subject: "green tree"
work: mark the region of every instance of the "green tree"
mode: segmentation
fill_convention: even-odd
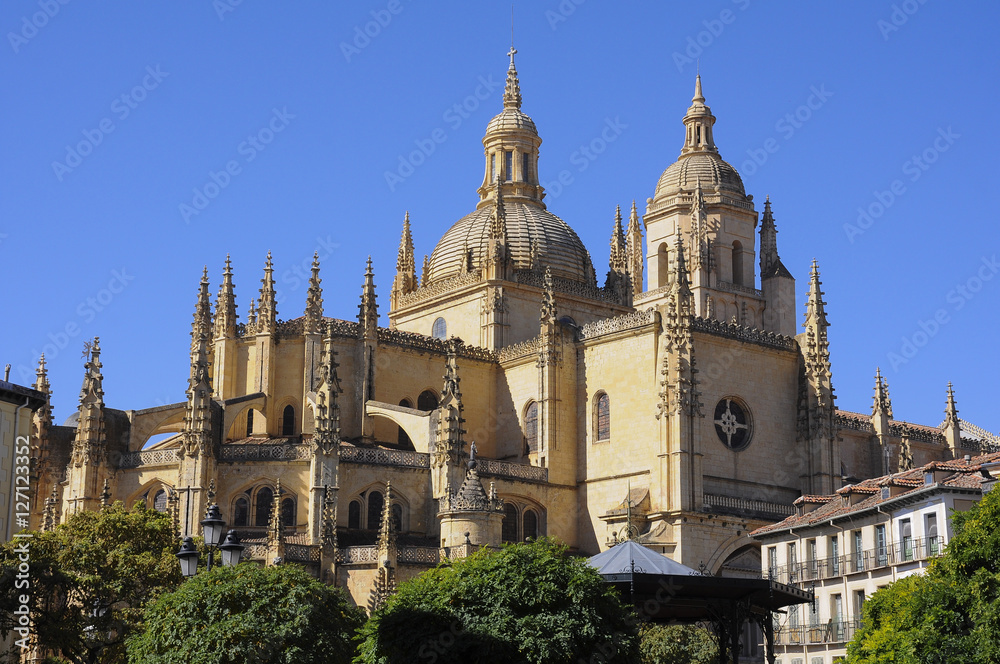
[[[234,567],[219,567],[188,580],[175,592],[165,594],[147,607],[144,631],[131,639],[128,645],[129,661],[138,664],[202,664],[243,663],[266,664],[345,664],[351,661],[355,650],[354,637],[364,620],[364,612],[351,605],[343,591],[320,583],[295,564],[264,568],[252,563],[244,563]]]
[[[20,639],[21,597],[27,595],[31,622],[30,632],[37,637],[38,644],[74,664],[120,661],[124,655],[124,641],[140,626],[144,606],[161,592],[176,587],[182,579],[176,557],[177,543],[169,516],[145,508],[141,503],[130,511],[120,502],[99,511],[78,512],[49,533],[29,533],[32,537],[17,539],[0,547],[0,633]]]
[[[848,647],[849,661],[861,664],[879,664],[890,662],[897,664],[986,664],[1000,662],[1000,489],[987,494],[967,512],[954,514],[952,522],[955,534],[942,557],[932,562],[925,575],[905,577],[876,592],[865,604],[863,626]]]
[[[643,626],[640,632],[640,646],[641,660],[643,664],[715,664],[718,660],[718,646],[715,637],[710,630],[696,625],[662,625],[648,624]]]
[[[547,538],[535,542],[509,545],[497,552],[482,550],[465,559],[445,563],[400,585],[398,592],[366,624],[361,633],[362,642],[357,664],[440,664],[476,662],[531,663],[638,662],[638,640],[634,613],[585,560],[569,556],[565,547]]]

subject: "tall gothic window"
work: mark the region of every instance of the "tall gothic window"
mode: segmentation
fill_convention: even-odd
[[[368,496],[367,527],[368,530],[378,530],[380,526],[384,502],[383,494],[378,491],[371,491]]]
[[[523,520],[523,539],[530,539],[535,540],[538,536],[538,517],[536,511],[529,509],[524,511]]]
[[[433,323],[432,328],[432,338],[443,340],[447,338],[447,325],[445,319],[441,317],[437,317]]]
[[[256,505],[254,526],[262,527],[268,526],[273,506],[273,491],[268,487],[263,487],[257,492],[256,499]]]
[[[734,241],[732,251],[732,255],[733,283],[737,285],[743,285],[744,281],[743,264],[743,249],[742,244],[738,241]]]
[[[601,393],[597,398],[595,402],[595,423],[594,428],[596,441],[606,441],[610,439],[610,401],[609,396],[605,393]]]
[[[537,402],[532,401],[528,406],[525,412],[525,434],[527,450],[530,455],[538,452],[538,406]]]
[[[505,151],[505,168],[504,179],[507,181],[512,181],[513,177],[513,151]]]
[[[296,519],[296,508],[294,498],[283,498],[281,505],[281,525],[284,527],[294,527]]]
[[[294,428],[295,414],[293,405],[288,405],[283,409],[282,422],[282,436],[290,436],[294,435]]]
[[[251,436],[253,432],[253,409],[251,408],[247,410],[246,427],[246,433],[247,437]]]
[[[432,390],[426,390],[418,396],[417,405],[417,409],[426,412],[436,409],[438,405],[438,397]]]
[[[248,499],[244,497],[240,497],[235,501],[234,510],[233,525],[239,527],[244,527],[249,525],[249,503]]]
[[[348,510],[348,529],[360,529],[361,525],[361,510],[362,506],[360,501],[354,500],[350,502]]]
[[[505,507],[501,531],[502,537],[502,541],[506,543],[509,542],[514,543],[518,542],[518,512],[515,505],[507,503]]]
[[[154,495],[153,506],[154,510],[158,512],[167,512],[167,494],[165,490],[161,489]]]

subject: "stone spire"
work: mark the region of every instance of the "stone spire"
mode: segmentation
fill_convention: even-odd
[[[410,225],[408,210],[404,218],[402,235],[397,258],[397,271],[390,297],[392,309],[398,309],[400,296],[413,292],[417,287],[415,264],[414,248]]]
[[[488,232],[488,239],[487,254],[485,258],[485,277],[490,280],[507,279],[510,263],[510,252],[508,244],[507,218],[499,174],[495,183],[495,191]]]
[[[956,405],[954,392],[952,383],[949,380],[947,388],[946,408],[945,412],[946,416],[944,422],[946,426],[950,426],[959,423],[958,410]]]
[[[632,284],[634,296],[640,294],[643,289],[644,258],[643,251],[643,234],[635,203],[633,199],[628,226],[625,232],[626,240],[626,249],[628,273]]]
[[[247,319],[247,333],[251,334],[255,333],[257,325],[257,316],[256,301],[252,298],[250,302]]]
[[[184,419],[184,432],[179,453],[193,458],[210,453],[212,438],[212,421],[211,410],[213,393],[209,360],[208,339],[207,333],[201,332],[191,353],[191,364],[187,393],[187,403]]]
[[[103,377],[101,370],[99,338],[95,337],[92,343],[88,344],[88,360],[85,364],[85,374],[80,394],[79,417],[73,448],[72,463],[77,467],[97,462],[104,463],[106,455],[106,444],[105,435]]]
[[[518,51],[512,46],[508,53],[510,60],[503,97],[504,108],[509,109],[520,110],[522,99],[519,86],[518,75],[515,67],[514,56]]]
[[[220,287],[215,306],[214,339],[235,338],[236,334],[237,314],[233,280],[233,274],[230,257],[227,253],[223,275],[223,281]]]
[[[359,320],[363,336],[371,338],[377,335],[378,319],[378,312],[377,297],[375,293],[374,275],[372,265],[371,255],[369,256],[366,264],[365,277],[359,310]]]
[[[428,285],[430,266],[429,260],[429,256],[425,254],[422,265],[420,282],[420,286],[424,287]]]
[[[392,513],[392,494],[391,483],[387,481],[383,507],[383,511],[381,516],[379,533],[376,545],[380,551],[386,550],[390,547],[394,547],[396,543],[397,533]]]
[[[396,569],[398,561],[398,551],[396,541],[396,531],[392,513],[392,495],[391,484],[387,482],[379,533],[376,548],[377,561],[378,565],[369,600],[369,608],[373,613],[385,605],[389,598],[396,591]]]
[[[674,256],[663,329],[664,352],[661,373],[661,390],[657,418],[672,414],[689,417],[703,417],[693,340],[692,323],[694,315],[693,296],[690,286],[682,238],[677,233],[675,243]]]
[[[771,208],[771,204],[768,196],[765,201],[765,205],[761,221],[761,225],[759,233],[760,239],[760,274],[762,279],[772,276],[777,272],[780,262],[778,254],[776,238],[777,231]]]
[[[805,325],[807,329],[811,326],[823,329],[825,338],[825,331],[829,326],[826,316],[825,307],[826,303],[821,297],[825,294],[820,290],[821,284],[817,262],[814,259],[811,266],[810,281],[805,318]],[[828,359],[828,347],[823,347],[827,354]]]
[[[685,143],[681,152],[682,156],[693,153],[703,152],[719,153],[712,136],[712,129],[716,119],[711,113],[710,109],[705,103],[705,98],[703,94],[700,73],[696,77],[695,92],[692,102],[683,120],[686,127],[686,134]]]
[[[199,337],[203,334],[207,335],[211,335],[213,331],[211,306],[207,265],[203,269],[203,274],[199,286],[199,290],[193,320],[191,336],[192,337],[191,348],[194,349],[198,342]]]
[[[890,420],[893,416],[891,401],[886,380],[882,377],[879,366],[876,371],[872,414],[885,413]]]
[[[946,416],[942,426],[950,449],[954,458],[958,458],[960,454],[961,444],[961,428],[952,383],[949,381],[947,389],[946,408],[944,412]]]
[[[311,268],[304,318],[303,330],[305,334],[320,334],[323,318],[323,302],[318,252],[314,252],[314,256]]]
[[[45,395],[45,403],[34,413],[34,422],[35,430],[32,434],[39,440],[47,435],[47,433],[52,424],[51,392],[51,387],[47,375],[46,361],[44,353],[40,355],[38,366],[36,370],[36,380],[33,388]]]
[[[272,334],[276,333],[277,316],[275,291],[273,277],[273,264],[270,250],[267,255],[264,273],[264,277],[261,281],[262,285],[258,305],[257,328],[257,334]]]
[[[605,289],[614,293],[620,303],[631,306],[633,293],[629,275],[629,256],[626,245],[625,235],[623,230],[620,206],[616,206],[615,219],[610,245],[609,262],[609,270],[606,282]]]
[[[339,366],[329,324],[327,324],[316,389],[317,403],[315,412],[316,432],[313,440],[322,453],[328,454],[337,449],[340,443],[340,412],[338,398],[342,390],[337,370]]]

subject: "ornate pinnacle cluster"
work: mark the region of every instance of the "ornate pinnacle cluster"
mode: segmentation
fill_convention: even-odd
[[[520,109],[522,100],[519,86],[518,75],[515,67],[514,56],[517,52],[512,46],[508,54],[510,58],[510,64],[508,69],[505,88],[503,98],[504,109]]]
[[[230,257],[227,253],[223,275],[223,282],[220,287],[215,306],[214,335],[216,339],[236,337],[237,311],[234,289],[232,267]]]
[[[324,486],[324,492],[323,509],[320,534],[322,546],[328,554],[335,553],[337,549],[336,524],[336,490],[328,486]]]
[[[815,259],[811,266],[810,284],[806,308],[804,342],[800,339],[803,356],[804,382],[799,412],[799,438],[812,440],[825,439],[835,435],[835,392],[833,386],[827,330],[829,325],[826,315],[818,267]]]
[[[462,484],[457,492],[450,492],[447,498],[447,508],[454,511],[473,512],[497,512],[502,513],[504,509],[504,501],[497,497],[495,487],[492,483],[489,495],[485,491],[477,471],[476,450],[475,441],[470,445],[470,458],[467,465],[467,472]]]
[[[439,420],[436,444],[432,461],[435,468],[458,463],[464,451],[465,420],[463,416],[464,408],[460,386],[460,378],[458,374],[457,356],[460,341],[451,337],[447,342],[446,371],[444,377],[439,408],[443,410]]]
[[[625,233],[626,237],[626,249],[628,272],[633,288],[633,294],[637,295],[642,292],[644,264],[643,247],[642,239],[643,235],[636,207],[635,201],[633,200],[627,229]]]
[[[691,226],[691,247],[693,267],[697,270],[703,269],[714,270],[713,254],[710,247],[711,243],[709,223],[705,201],[699,177],[696,181],[696,185],[690,212]]]
[[[663,330],[664,352],[661,373],[661,389],[657,417],[672,413],[687,416],[703,416],[698,384],[696,364],[691,326],[694,314],[693,296],[690,288],[682,238],[677,234],[674,251],[674,260]]]
[[[876,383],[874,389],[873,406],[872,413],[873,415],[879,412],[885,413],[890,419],[893,417],[891,401],[886,381],[881,374],[878,366],[875,377]]]
[[[100,463],[106,460],[106,449],[104,411],[103,377],[101,370],[99,338],[95,337],[92,343],[86,344],[88,360],[85,364],[85,374],[80,394],[79,419],[73,445],[72,464],[78,467],[92,463]]]
[[[337,370],[339,366],[336,351],[333,345],[331,332],[328,323],[317,380],[316,434],[313,439],[319,451],[325,454],[331,453],[338,448],[340,441],[340,414],[338,396],[342,391]]]
[[[904,435],[901,440],[898,459],[898,472],[901,472],[913,469],[914,461],[909,437],[908,435]]]
[[[266,261],[258,305],[257,334],[273,334],[276,330],[277,316],[275,291],[273,277],[273,265],[270,250],[267,254]]]
[[[413,241],[410,226],[409,215],[407,211],[404,218],[403,229],[397,259],[397,271],[391,294],[391,302],[393,310],[399,307],[399,296],[413,292],[418,288]]]
[[[46,362],[44,353],[40,355],[38,366],[36,370],[36,380],[33,388],[45,395],[45,401],[41,408],[36,411],[34,417],[34,423],[35,429],[34,436],[36,441],[40,441],[46,434],[52,423],[51,393],[51,388],[47,376]]]
[[[213,331],[211,304],[209,290],[209,283],[207,265],[203,269],[203,274],[199,286],[198,296],[195,309],[191,335],[192,339],[191,346],[193,351],[201,335],[211,335]]]
[[[946,410],[944,411],[946,415],[944,422],[944,427],[958,426],[960,421],[958,414],[953,387],[951,382],[949,380],[947,390]]]
[[[247,332],[252,333],[255,331],[257,322],[257,312],[255,300],[252,298],[250,302],[247,319]]]
[[[760,273],[762,279],[774,275],[779,269],[780,261],[778,253],[776,237],[777,231],[770,204],[769,195],[765,200],[765,205],[761,221],[760,234]]]
[[[371,337],[377,334],[378,318],[378,311],[377,298],[375,291],[374,276],[371,257],[369,256],[366,263],[365,278],[361,300],[359,307],[359,321],[364,336]]]
[[[377,546],[380,551],[386,551],[391,547],[395,547],[397,533],[392,516],[392,494],[391,483],[387,480],[383,508],[383,512],[381,516],[380,527],[377,543]]]
[[[557,321],[557,312],[554,291],[554,285],[550,267],[546,266],[543,282],[543,294],[540,317],[540,321],[543,326],[548,325],[554,325]]]
[[[314,256],[311,268],[304,319],[303,330],[305,334],[320,334],[323,318],[323,302],[318,252],[314,252]]]
[[[420,286],[423,287],[427,286],[429,281],[429,272],[430,268],[429,257],[426,253],[423,259],[422,266],[420,282]]]
[[[211,442],[211,404],[212,386],[209,357],[208,334],[201,332],[191,353],[191,367],[187,394],[187,403],[184,419],[185,426],[179,454],[195,457],[209,453]]]
[[[610,251],[609,266],[612,272],[622,274],[626,274],[628,270],[628,256],[626,245],[625,234],[622,225],[622,219],[620,207],[616,205],[615,217],[612,236],[610,242]]]

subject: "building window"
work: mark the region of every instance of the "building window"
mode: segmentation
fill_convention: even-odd
[[[251,408],[247,410],[246,425],[246,436],[248,437],[252,435],[253,431],[253,409]]]
[[[382,513],[384,506],[384,500],[382,492],[377,491],[371,491],[368,496],[367,513],[367,530],[378,530],[381,523]]]
[[[501,532],[502,536],[502,541],[506,543],[516,543],[518,540],[518,512],[515,505],[508,503],[505,506]]]
[[[432,328],[432,338],[443,340],[447,338],[447,325],[445,319],[441,317],[437,317],[433,323]]]
[[[512,169],[513,165],[513,151],[505,151],[505,170],[504,179],[507,181],[512,181],[513,177]]]
[[[522,153],[522,180],[529,183],[533,180],[530,175],[530,155],[527,153]]]
[[[244,497],[240,497],[235,501],[234,508],[234,518],[233,525],[239,527],[244,527],[249,525],[249,503],[248,499]]]
[[[538,452],[538,406],[537,402],[531,401],[525,411],[525,435],[527,451],[528,454],[534,454]]]
[[[290,436],[294,435],[295,423],[295,413],[293,405],[288,405],[283,409],[282,418],[282,436]]]
[[[352,500],[349,505],[348,512],[348,529],[360,529],[361,523],[361,510],[362,506],[360,501],[356,500]]]
[[[537,513],[533,510],[529,509],[524,511],[523,520],[523,539],[525,540],[529,539],[534,540],[538,538],[538,518]]]
[[[832,535],[830,538],[830,562],[832,575],[837,576],[841,575],[839,555],[839,540],[837,535]]]
[[[738,241],[734,241],[732,248],[732,256],[733,284],[738,285],[744,285],[743,260],[743,249],[742,244]]]
[[[886,530],[885,525],[876,525],[876,551],[877,565],[883,566],[888,564],[888,556],[886,534]]]
[[[666,243],[661,243],[658,248],[657,253],[657,287],[663,287],[667,285],[669,280],[669,260],[668,251]]]
[[[600,393],[595,402],[595,411],[594,415],[595,419],[594,428],[596,441],[608,441],[610,438],[610,401],[609,396],[605,393]]]
[[[264,527],[268,526],[273,506],[273,491],[268,487],[264,487],[259,489],[256,495],[255,505],[256,505],[254,525],[258,527]]]
[[[913,545],[911,524],[910,519],[905,519],[900,522],[901,553],[903,561],[909,561],[913,560]]]
[[[406,432],[402,427],[398,427],[397,442],[398,445],[403,448],[413,450],[414,447],[410,438]],[[412,408],[412,404],[408,399],[404,398],[399,402],[399,406],[407,408]]]
[[[809,579],[816,579],[818,575],[817,560],[817,543],[816,539],[811,539],[807,541],[807,547],[806,551],[807,555],[807,562],[809,573]]]
[[[418,396],[417,403],[417,409],[426,412],[434,410],[438,407],[438,397],[436,393],[430,390],[426,390]]]
[[[491,154],[490,171],[489,179],[491,183],[495,181],[496,177],[496,153]]]
[[[797,580],[797,564],[796,547],[795,543],[788,543],[788,560],[789,582],[794,584]]]
[[[854,601],[855,620],[859,623],[863,616],[863,608],[865,600],[865,590],[855,590],[855,603]]]
[[[281,507],[281,525],[284,527],[294,527],[296,524],[296,508],[294,499],[290,498],[286,498],[282,500]]]
[[[153,508],[155,511],[163,513],[167,511],[167,494],[164,489],[160,489],[155,495],[153,501]]]
[[[833,640],[836,642],[844,642],[844,634],[842,594],[834,594],[831,598],[831,617],[833,632]]]
[[[734,451],[740,451],[746,448],[752,439],[753,431],[752,420],[749,409],[743,401],[735,397],[725,397],[719,401],[714,412],[714,423],[718,438],[725,446]]]
[[[937,514],[928,514],[926,517],[926,526],[925,530],[927,542],[928,556],[937,556],[940,552],[940,541],[938,535]]]
[[[768,578],[774,579],[777,572],[777,548],[773,546],[768,548]]]

